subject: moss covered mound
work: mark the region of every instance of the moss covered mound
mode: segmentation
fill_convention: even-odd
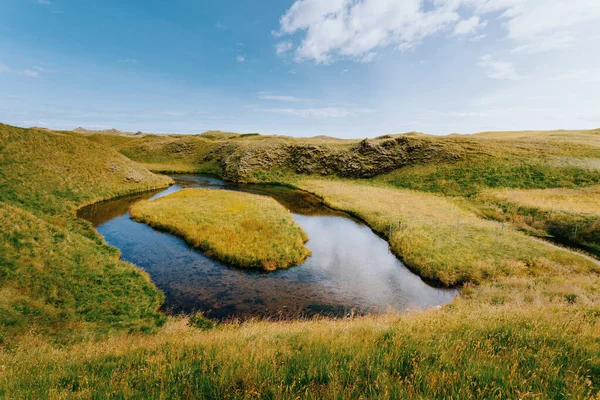
[[[301,263],[311,253],[304,245],[308,238],[286,209],[274,200],[268,197],[222,190],[198,189],[187,189],[152,201],[142,201],[133,205],[130,210],[132,218],[156,228],[168,231],[184,238],[188,243],[204,252],[208,255],[232,265],[247,268],[259,268],[267,270],[290,267]]]

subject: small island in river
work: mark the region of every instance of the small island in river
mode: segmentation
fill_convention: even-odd
[[[211,257],[235,266],[245,268],[257,268],[269,271],[301,264],[311,253],[303,244],[309,239],[301,227],[297,225],[289,211],[272,198],[258,195],[222,190],[196,189],[186,189],[158,199],[140,201],[131,207],[130,214],[133,219],[157,229],[169,232],[181,237],[189,244]]]

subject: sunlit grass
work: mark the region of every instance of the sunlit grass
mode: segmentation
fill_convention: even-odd
[[[478,283],[504,276],[527,276],[546,273],[569,274],[578,271],[600,271],[600,267],[587,259],[540,243],[515,230],[511,226],[485,220],[459,206],[460,202],[437,195],[407,190],[399,190],[343,181],[303,180],[296,185],[323,198],[326,203],[336,208],[348,211],[364,220],[373,228],[387,237],[394,251],[411,267],[425,277],[450,285],[469,282]]]
[[[554,237],[560,241],[585,248],[600,256],[600,186],[593,186],[576,189],[517,190],[488,190],[479,195],[478,200],[484,204],[481,211],[484,216],[498,220],[505,220],[523,230],[536,235]]]
[[[189,243],[210,256],[232,265],[247,268],[261,268],[268,271],[300,264],[311,252],[303,245],[308,239],[306,235],[293,219],[290,213],[272,198],[245,193],[222,190],[198,189],[186,189],[153,201],[142,201],[133,205],[130,210],[132,218],[156,228],[166,230],[182,237]]]
[[[576,189],[556,189],[534,190],[511,190],[507,189],[503,190],[490,191],[483,194],[495,197],[500,201],[535,208],[546,211],[568,212],[575,213],[587,214],[600,217],[600,185],[591,187]]]
[[[25,398],[88,398],[272,398],[327,399],[371,398],[476,399],[502,398],[577,399],[593,398],[600,384],[599,313],[575,305],[541,306],[516,309],[505,305],[483,306],[476,307],[451,307],[400,316],[392,315],[335,321],[255,322],[223,325],[212,330],[202,331],[189,327],[185,319],[172,319],[158,334],[150,336],[116,335],[103,342],[87,342],[66,348],[56,348],[35,337],[23,341],[16,352],[1,353],[0,396]]]
[[[163,295],[151,283],[148,276],[135,266],[119,261],[119,251],[104,245],[89,223],[76,218],[75,213],[81,205],[120,195],[168,186],[172,179],[155,175],[113,150],[91,142],[76,133],[17,128],[0,124],[0,346],[9,346],[21,335],[34,332],[63,341],[76,340],[121,329],[132,330],[153,330],[166,319],[158,310],[162,303]]]

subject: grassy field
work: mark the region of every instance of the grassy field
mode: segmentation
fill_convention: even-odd
[[[485,191],[478,198],[485,206],[481,208],[484,216],[498,220],[505,220],[522,230],[538,236],[548,236],[562,242],[581,247],[600,256],[600,186],[593,186],[576,189],[515,190],[506,189]]]
[[[15,338],[33,332],[43,334],[60,341],[71,340],[122,329],[131,330],[152,330],[164,322],[165,318],[158,310],[162,303],[163,296],[151,283],[147,275],[134,266],[120,261],[118,251],[104,245],[89,223],[75,217],[76,209],[85,204],[120,195],[168,186],[171,180],[153,174],[114,151],[93,143],[74,133],[55,133],[42,130],[16,128],[0,124],[0,345],[11,346]]]
[[[482,194],[494,188],[558,188],[578,191],[596,182],[599,132],[501,133],[435,138],[414,133],[396,142],[396,135],[370,141],[338,141],[326,138],[300,140],[219,134],[192,137],[161,136],[117,137],[29,130],[0,126],[0,322],[0,396],[10,398],[358,398],[487,399],[491,398],[592,399],[600,397],[600,265],[587,258],[535,241],[508,224],[482,219]],[[143,272],[118,260],[118,252],[104,245],[88,224],[73,217],[77,207],[99,199],[170,183],[114,152],[109,146],[144,163],[165,167],[177,165],[193,169],[203,165],[218,166],[221,174],[291,184],[321,195],[328,204],[359,216],[390,241],[391,247],[417,272],[446,284],[461,283],[461,296],[442,308],[403,314],[333,320],[232,322],[218,325],[192,323],[189,318],[167,317],[156,311],[162,298]],[[364,180],[336,178],[341,164],[366,161],[351,171],[365,172],[373,157],[381,163],[385,143],[395,157],[402,157],[412,148],[403,168]],[[519,162],[558,168],[534,173],[524,179]],[[506,178],[499,186],[493,178],[484,181],[467,164]],[[333,154],[333,164],[322,162]],[[180,145],[188,140],[193,150]]]
[[[245,193],[222,190],[198,189],[186,189],[155,200],[138,202],[129,209],[132,218],[156,228],[168,231],[182,237],[191,245],[201,250],[206,254],[228,264],[245,268],[260,268],[266,270],[273,270],[297,265],[303,262],[311,253],[304,245],[308,238],[301,228],[296,224],[289,212],[272,198]]]
[[[403,398],[440,399],[592,399],[600,384],[600,365],[598,315],[578,306],[548,306],[520,309],[507,306],[480,306],[476,309],[463,307],[462,303],[442,310],[399,316],[368,317],[354,320],[323,320],[288,322],[259,322],[223,325],[206,332],[189,327],[186,320],[171,319],[157,335],[117,335],[101,343],[86,342],[71,347],[56,348],[31,337],[18,351],[0,354],[3,372],[0,376],[0,395],[16,398],[125,398],[352,399],[396,399]]]
[[[298,186],[323,198],[327,204],[337,209],[346,210],[366,221],[372,228],[386,236],[395,253],[422,276],[439,281],[447,285],[484,282],[506,276],[531,276],[551,274],[564,275],[580,272],[600,272],[599,266],[577,255],[570,254],[535,241],[523,234],[500,224],[482,219],[462,207],[460,201],[420,192],[379,187],[349,182],[314,180],[300,180]]]

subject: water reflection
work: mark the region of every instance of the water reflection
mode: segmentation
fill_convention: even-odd
[[[145,269],[159,288],[165,292],[167,307],[174,312],[201,310],[209,317],[219,319],[277,315],[285,317],[320,315],[339,316],[351,311],[361,314],[383,312],[389,309],[402,310],[440,305],[453,299],[458,291],[430,287],[403,265],[389,250],[389,245],[367,227],[344,214],[325,207],[318,198],[304,192],[277,186],[241,185],[228,184],[214,178],[198,176],[173,176],[177,184],[166,190],[119,199],[95,205],[81,211],[80,216],[92,221],[107,243],[120,249],[124,260],[131,262]],[[160,232],[130,219],[127,210],[131,204],[142,199],[157,198],[179,190],[185,187],[223,188],[272,196],[291,211],[295,219],[308,235],[312,255],[300,266],[268,273],[231,268],[213,260],[190,248],[181,240],[169,234]]]

